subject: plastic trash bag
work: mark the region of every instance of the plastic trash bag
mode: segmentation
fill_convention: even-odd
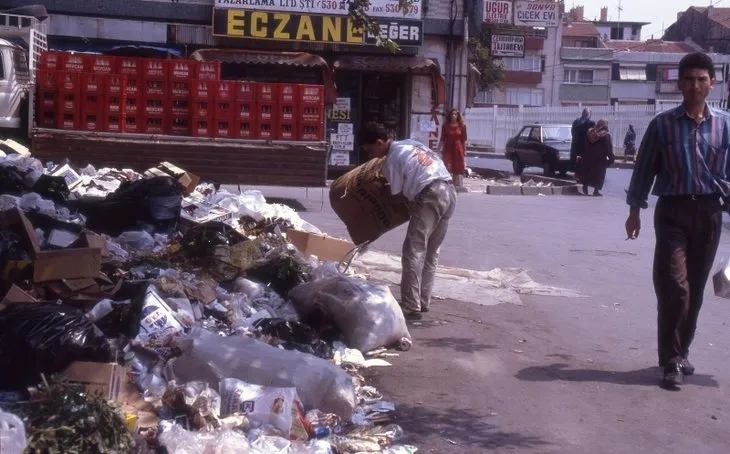
[[[11,413],[3,412],[0,408],[0,452],[3,454],[21,454],[27,446],[27,440],[25,428],[23,421],[17,416]]]
[[[156,244],[154,238],[147,231],[126,231],[113,240],[126,250],[134,250],[141,251],[148,250],[150,251],[154,249]]]
[[[713,280],[713,289],[716,296],[727,299],[730,299],[730,257],[724,256],[718,260],[712,280]]]
[[[41,175],[39,179],[35,183],[31,189],[45,198],[49,199],[57,203],[63,204],[70,198],[70,191],[64,177],[60,176]]]
[[[11,389],[36,383],[41,373],[50,374],[61,372],[73,361],[109,362],[112,358],[110,342],[79,310],[68,306],[47,304],[15,304],[0,312],[0,380],[0,389]]]
[[[246,271],[247,277],[251,278],[268,286],[279,294],[285,296],[296,286],[308,281],[310,278],[311,267],[301,255],[296,251],[285,247],[272,250],[258,263]]]
[[[357,402],[352,379],[345,371],[322,359],[295,351],[286,351],[247,337],[221,337],[200,328],[194,328],[190,335],[178,343],[183,355],[168,362],[165,372],[165,379],[181,382],[203,380],[209,383],[216,383],[225,378],[236,378],[252,384],[275,387],[295,387],[302,403],[308,408],[317,408],[349,419]]]
[[[228,378],[220,381],[219,392],[221,399],[221,416],[223,417],[238,413],[246,414],[250,422],[255,426],[269,424],[275,427],[287,436],[291,433],[293,421],[293,413],[296,409],[294,402],[298,400],[295,388],[276,388],[250,384],[238,379]]]
[[[311,319],[323,314],[325,318],[334,322],[341,332],[348,346],[366,352],[376,348],[396,344],[403,338],[411,339],[403,313],[388,287],[341,275],[336,275],[300,285],[293,289],[289,295],[302,319],[311,325],[317,327]]]
[[[173,425],[171,428],[163,432],[159,437],[160,442],[166,447],[169,454],[264,454],[256,450],[252,449],[246,436],[239,432],[232,430],[224,430],[213,432],[194,432],[186,430],[178,425]]]
[[[319,338],[316,332],[309,326],[301,322],[285,320],[280,318],[265,318],[254,321],[254,326],[260,330],[262,334],[274,337],[280,340],[284,348],[288,350],[297,350],[304,353],[308,353],[326,359],[332,358],[332,349],[329,344]]]

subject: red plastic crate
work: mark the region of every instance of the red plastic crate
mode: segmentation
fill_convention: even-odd
[[[56,127],[60,129],[69,130],[80,130],[80,116],[79,112],[66,112],[58,111],[57,114],[57,118]]]
[[[192,60],[170,60],[168,64],[168,78],[172,81],[183,81],[188,82],[194,78],[196,62]]]
[[[101,96],[105,92],[104,88],[104,84],[106,76],[102,74],[88,73],[82,73],[80,78],[81,80],[81,91],[84,95],[88,94],[92,94]]]
[[[55,89],[52,90],[38,89],[36,93],[36,99],[37,105],[39,109],[46,109],[55,110],[59,104],[59,92]]]
[[[103,118],[103,132],[114,132],[118,133],[125,132],[126,120],[126,116],[122,114],[106,114]]]
[[[57,118],[56,109],[40,108],[36,110],[36,123],[38,127],[45,128],[57,128]]]
[[[262,122],[276,122],[278,113],[274,104],[257,104],[256,118],[257,118]]]
[[[300,104],[303,105],[305,104],[310,105],[324,105],[324,86],[320,85],[313,85],[299,84],[297,87],[298,92],[297,96]]]
[[[324,109],[322,106],[308,105],[299,106],[298,117],[302,122],[322,123],[324,120]]]
[[[77,54],[65,53],[62,60],[62,64],[61,69],[65,71],[76,72],[84,72],[85,70],[86,62],[85,55],[81,54]]]
[[[42,52],[40,60],[40,69],[47,70],[61,70],[63,65],[63,59],[65,54],[60,52]]]
[[[298,99],[297,92],[297,84],[280,83],[278,86],[278,103],[297,103]]]
[[[128,77],[126,80],[126,92],[127,96],[132,96],[132,97],[141,95],[141,86],[140,88],[141,79],[137,79]]]
[[[140,105],[141,99],[137,97],[127,97],[125,103],[125,113],[129,116],[138,115],[136,114],[141,114],[141,109],[142,109]]]
[[[166,115],[143,115],[143,120],[141,133],[146,134],[167,134],[166,119]]]
[[[80,129],[86,131],[94,131],[101,132],[103,128],[103,114],[99,111],[82,111],[81,119],[80,124]]]
[[[126,106],[127,99],[125,96],[113,94],[107,94],[104,99],[104,112],[109,115],[122,115],[126,113]]]
[[[238,81],[236,84],[236,101],[247,102],[254,102],[256,97],[255,88],[257,83],[249,81]]]
[[[85,58],[85,70],[90,73],[107,74],[111,74],[115,72],[116,57],[107,55],[87,55]]]
[[[230,102],[234,101],[236,96],[237,90],[237,85],[235,81],[219,81],[216,85],[215,95],[214,99],[220,102],[225,101]]]
[[[117,57],[115,64],[115,68],[114,73],[127,76],[133,79],[140,77],[141,69],[141,59],[134,57]]]
[[[52,90],[57,90],[59,77],[58,71],[54,70],[44,69],[39,69],[36,73],[36,84],[39,89]]]
[[[236,120],[241,121],[249,121],[254,118],[257,111],[257,107],[256,104],[248,102],[234,102],[234,116]]]
[[[195,70],[194,79],[216,81],[220,80],[221,67],[220,62],[209,62],[197,62]]]
[[[170,118],[169,134],[176,136],[187,136],[191,135],[191,121],[190,117],[186,115],[182,116],[172,114]]]
[[[81,105],[82,101],[80,96],[76,93],[64,92],[60,92],[58,99],[58,105],[57,107],[59,112],[73,113],[74,112],[80,112]]]
[[[212,134],[213,121],[208,118],[191,118],[191,135],[195,137],[210,137]]]
[[[81,106],[82,112],[86,112],[89,113],[93,112],[99,114],[103,112],[105,108],[105,98],[102,94],[92,93],[88,93],[81,96]]]
[[[257,138],[261,139],[270,140],[275,140],[277,131],[276,122],[270,121],[261,121],[257,123]]]
[[[324,125],[321,123],[300,123],[298,130],[298,140],[305,141],[320,141],[324,140]]]
[[[288,103],[290,104],[279,104],[277,107],[277,118],[279,122],[294,122],[298,121],[298,117],[297,106],[294,104]]]
[[[124,133],[140,133],[142,129],[141,126],[141,115],[127,115],[125,119],[124,126]]]
[[[160,59],[145,59],[147,58],[141,60],[141,71],[140,75],[145,79],[150,79],[165,80],[168,76],[168,60]]]
[[[263,104],[274,104],[278,101],[277,92],[277,83],[262,83],[260,82],[256,84],[256,102]]]
[[[213,136],[221,138],[231,138],[235,137],[235,129],[234,122],[229,118],[222,119],[215,119],[213,123]]]
[[[212,117],[213,109],[211,108],[213,103],[207,101],[195,100],[191,102],[191,116],[194,118],[207,118]]]
[[[235,129],[235,137],[239,138],[248,139],[254,139],[258,138],[258,132],[255,121],[253,120],[241,121],[234,121]]]
[[[141,95],[144,97],[150,96],[155,97],[166,97],[168,93],[167,92],[167,84],[165,79],[144,79],[141,87],[139,88],[142,90]]]
[[[80,94],[81,90],[81,80],[80,73],[73,72],[67,71],[60,71],[58,77],[58,87],[61,92],[68,93]]]
[[[141,99],[145,100],[144,101],[142,114],[145,116],[164,116],[168,114],[167,102],[165,97],[145,97]]]
[[[203,80],[193,80],[191,84],[191,98],[194,100],[212,100],[217,89],[217,82],[213,81]]]
[[[216,101],[214,104],[214,110],[213,115],[215,119],[224,119],[232,122],[235,117],[235,104],[231,101]]]
[[[122,97],[127,95],[127,78],[123,75],[112,74],[106,76],[104,85],[106,94],[109,95],[119,96]]]
[[[174,99],[170,101],[170,115],[180,117],[182,116],[189,117],[191,113],[191,102],[187,99]]]
[[[281,122],[277,124],[277,129],[276,140],[296,140],[297,136],[297,127],[296,123],[292,122]]]
[[[189,100],[191,96],[191,81],[176,81],[172,80],[168,82],[169,90],[169,94],[172,99],[178,99]]]

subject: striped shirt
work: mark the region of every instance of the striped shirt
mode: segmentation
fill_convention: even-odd
[[[656,116],[650,123],[641,143],[631,181],[627,194],[627,203],[633,207],[646,208],[649,192],[654,182],[653,194],[657,196],[690,195],[709,195],[716,194],[724,198],[730,197],[730,161],[728,154],[730,143],[730,114],[720,110],[705,107],[704,119],[698,123],[688,115],[684,107],[680,106]]]

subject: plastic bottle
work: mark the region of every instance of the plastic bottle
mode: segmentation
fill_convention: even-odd
[[[0,454],[21,454],[27,446],[27,441],[25,429],[23,422],[14,414],[0,411]]]

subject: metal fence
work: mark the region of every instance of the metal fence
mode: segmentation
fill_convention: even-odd
[[[571,124],[579,116],[582,109],[578,107],[526,107],[509,108],[493,107],[472,108],[467,110],[464,117],[467,126],[469,146],[492,149],[496,152],[503,153],[507,141],[519,132],[524,125],[529,123]],[[637,149],[650,122],[657,113],[676,107],[680,103],[663,103],[658,105],[634,106],[591,106],[592,118],[596,120],[603,118],[607,119],[612,136],[616,154],[623,154],[623,140],[630,124],[634,125],[637,135]],[[711,107],[725,109],[725,101],[708,103]]]

